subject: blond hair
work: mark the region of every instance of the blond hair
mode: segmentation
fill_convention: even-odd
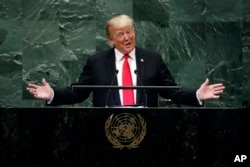
[[[119,28],[127,26],[131,26],[133,29],[133,22],[134,22],[132,18],[130,16],[123,14],[125,15],[118,15],[108,20],[106,24],[106,36],[109,38],[111,38],[112,34],[112,29],[115,28]]]

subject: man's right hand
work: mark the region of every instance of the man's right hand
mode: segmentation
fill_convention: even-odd
[[[28,84],[27,91],[29,91],[34,97],[35,98],[39,99],[48,100],[48,101],[52,99],[53,97],[53,90],[50,86],[48,82],[43,78],[42,81],[42,85],[30,84]]]

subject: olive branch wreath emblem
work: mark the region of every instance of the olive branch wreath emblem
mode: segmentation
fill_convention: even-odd
[[[117,137],[113,136],[111,132],[112,122],[114,114],[113,114],[106,120],[105,125],[105,134],[110,143],[113,145],[113,148],[119,148],[120,150],[124,148],[132,149],[133,148],[137,148],[144,138],[146,134],[147,126],[146,128],[146,123],[143,118],[138,113],[137,116],[140,123],[140,132],[133,141],[127,144],[125,144],[118,139]],[[123,113],[126,114],[128,113]]]

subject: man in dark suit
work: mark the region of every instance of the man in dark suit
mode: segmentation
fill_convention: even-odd
[[[135,35],[133,23],[133,19],[126,15],[118,15],[107,21],[106,28],[107,37],[113,48],[89,57],[79,77],[78,82],[64,88],[53,90],[44,78],[42,81],[42,85],[28,84],[27,90],[36,98],[46,100],[48,105],[56,106],[58,105],[79,103],[88,98],[91,92],[93,93],[93,107],[118,106],[127,105],[122,101],[129,95],[123,96],[123,89],[88,88],[76,89],[72,89],[72,85],[91,85],[96,86],[100,85],[115,86],[123,86],[123,72],[124,54],[128,55],[128,59],[132,80],[132,86],[177,86],[174,79],[163,60],[160,54],[155,52],[136,47],[135,40]],[[220,97],[219,95],[224,91],[225,87],[220,83],[209,85],[208,79],[206,79],[199,89],[182,88],[176,89],[133,89],[133,101],[130,105],[140,105],[152,107],[158,107],[158,95],[171,100],[178,104],[182,104],[194,106],[201,106],[203,100],[212,99],[216,99]]]

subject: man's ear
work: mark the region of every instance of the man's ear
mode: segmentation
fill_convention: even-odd
[[[110,37],[108,40],[110,44],[110,45],[114,46],[114,43],[112,39]]]

